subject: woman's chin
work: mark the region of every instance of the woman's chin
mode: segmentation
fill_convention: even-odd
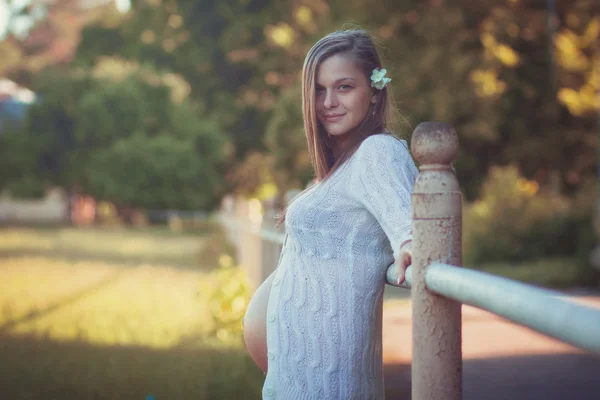
[[[345,129],[338,128],[327,130],[329,137],[338,140],[342,139],[347,136],[349,131]]]

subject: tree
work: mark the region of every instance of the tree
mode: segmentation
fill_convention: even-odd
[[[129,60],[152,64],[158,68],[171,71],[181,76],[190,84],[190,98],[204,107],[208,115],[232,141],[236,160],[242,160],[248,151],[264,148],[261,141],[265,120],[263,114],[256,111],[258,101],[250,104],[243,88],[255,79],[255,64],[247,62],[240,62],[240,47],[247,47],[246,56],[257,62],[258,52],[252,47],[260,43],[263,28],[261,10],[263,1],[179,1],[175,0],[155,1],[132,1],[132,11],[124,22],[116,26],[91,25],[84,30],[75,63],[81,66],[93,66],[101,56],[119,56]]]
[[[141,67],[133,72],[110,78],[96,78],[88,70],[74,70],[67,73],[54,70],[41,75],[38,84],[40,101],[30,108],[21,135],[13,141],[15,151],[27,151],[28,157],[17,158],[13,169],[21,172],[12,176],[12,183],[23,178],[23,171],[27,171],[27,181],[36,181],[39,187],[58,186],[131,207],[148,208],[214,208],[224,193],[222,162],[225,155],[222,140],[214,126],[202,119],[199,110],[184,97],[177,97],[173,88],[166,84],[170,75],[161,74],[148,67]]]
[[[14,197],[33,198],[42,198],[45,194],[45,189],[36,174],[37,153],[31,149],[31,144],[24,135],[22,127],[16,125],[12,125],[7,127],[3,127],[0,137],[0,149],[2,149],[2,155],[0,158],[0,194],[6,190],[10,192]]]
[[[284,193],[291,189],[304,188],[310,180],[315,177],[307,150],[307,143],[303,127],[301,108],[299,107],[298,100],[301,96],[299,86],[295,85],[289,88],[283,92],[274,110],[271,118],[267,126],[265,141],[271,155],[273,176],[279,190],[280,202]]]
[[[87,192],[93,195],[98,199],[110,201],[122,207],[133,207],[145,209],[170,209],[209,210],[218,205],[219,194],[223,195],[221,176],[213,160],[219,149],[210,148],[215,144],[210,138],[206,140],[200,134],[197,138],[180,139],[167,135],[148,137],[143,134],[136,134],[132,136],[117,140],[109,147],[94,153],[86,169],[87,183],[85,187]]]
[[[48,66],[66,65],[73,59],[83,26],[100,20],[105,25],[117,23],[122,17],[111,1],[95,7],[85,7],[81,0],[62,0],[58,1],[36,0],[24,1],[9,1],[7,7],[9,15],[6,37],[0,44],[0,54],[8,56],[0,58],[0,72],[24,86],[31,86],[35,76]]]
[[[225,173],[230,187],[240,186],[246,194],[254,192],[264,179],[275,179],[282,191],[291,185],[302,184],[308,177],[306,148],[302,144],[299,85],[303,59],[314,42],[328,32],[356,25],[365,27],[381,40],[383,53],[393,81],[391,87],[407,122],[400,120],[394,132],[408,138],[413,126],[424,120],[443,120],[455,125],[461,139],[461,152],[455,166],[467,199],[475,199],[490,167],[515,162],[526,177],[545,184],[558,175],[558,190],[573,194],[594,174],[596,141],[595,136],[597,76],[593,69],[598,39],[598,6],[591,0],[557,1],[555,10],[548,9],[548,2],[491,0],[486,2],[436,0],[399,2],[384,0],[373,7],[366,0],[304,1],[291,2],[256,0],[136,0],[124,18],[100,20],[84,28],[73,66],[97,70],[105,57],[117,57],[180,77],[205,124],[208,120],[225,139],[228,156]],[[4,51],[17,60],[20,53],[7,45]],[[83,103],[95,108],[93,95]],[[125,125],[129,117],[137,108],[123,114]],[[264,174],[264,168],[274,169],[272,174]],[[100,121],[88,125],[92,131]],[[131,92],[123,95],[133,101]]]
[[[595,129],[596,109],[589,93],[598,90],[593,78],[593,69],[594,46],[599,40],[598,18],[600,7],[596,2],[581,0],[577,1],[557,1],[555,9],[549,9],[545,2],[511,2],[494,6],[482,22],[481,40],[485,49],[487,71],[493,73],[497,87],[501,88],[501,94],[494,103],[501,117],[498,128],[499,138],[496,145],[498,150],[491,160],[497,164],[517,163],[526,177],[535,179],[542,184],[547,184],[555,177],[559,177],[557,190],[571,195],[581,188],[587,180],[595,175],[597,143]]]

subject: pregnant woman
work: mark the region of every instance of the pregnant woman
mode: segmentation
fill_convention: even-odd
[[[266,376],[262,393],[264,399],[302,400],[307,399],[384,399],[382,349],[382,308],[386,269],[395,262],[400,284],[411,261],[411,191],[418,173],[405,141],[397,139],[390,133],[391,117],[395,110],[389,89],[390,82],[371,37],[363,30],[348,30],[331,33],[317,42],[306,56],[302,76],[302,108],[308,147],[317,181],[293,200],[282,216],[286,230],[286,237],[277,269],[256,291],[245,316],[244,336],[248,350]]]

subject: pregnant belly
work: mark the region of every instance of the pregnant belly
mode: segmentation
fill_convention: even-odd
[[[245,344],[249,353],[259,368],[266,374],[268,365],[267,356],[266,321],[267,307],[273,279],[275,274],[273,273],[261,284],[254,294],[248,306],[244,319],[244,327],[243,331]]]

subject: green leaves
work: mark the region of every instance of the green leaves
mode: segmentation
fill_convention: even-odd
[[[192,140],[176,138],[168,135],[161,135],[151,138],[141,134],[136,134],[130,137],[118,140],[111,146],[92,155],[86,173],[88,180],[87,189],[99,198],[125,205],[132,205],[146,209],[205,209],[210,203],[218,179],[214,166],[195,151]]]
[[[34,178],[64,185],[85,184],[82,167],[98,152],[111,153],[115,143],[138,134],[151,140],[166,134],[171,142],[161,144],[187,159],[178,143],[183,140],[215,173],[215,190],[225,190],[223,180],[246,193],[254,193],[269,174],[281,191],[304,185],[311,175],[301,116],[300,73],[306,52],[322,36],[334,30],[362,26],[373,32],[381,48],[402,117],[394,132],[405,137],[422,120],[444,120],[454,125],[461,136],[461,154],[455,165],[467,199],[475,199],[490,167],[515,161],[526,177],[544,180],[551,170],[559,171],[561,189],[578,190],[586,176],[594,176],[596,156],[596,119],[591,64],[598,23],[598,7],[586,0],[565,2],[555,9],[556,32],[553,48],[547,19],[550,12],[543,3],[494,1],[481,5],[471,2],[382,1],[374,8],[366,0],[289,2],[257,0],[133,0],[131,13],[119,16],[105,12],[110,18],[85,17],[97,22],[84,27],[75,57],[66,74],[53,73],[36,79],[34,88],[45,101],[33,107],[26,124],[32,148],[41,148]],[[26,47],[9,40],[0,44],[0,54],[8,55],[0,70],[12,71],[15,64],[35,64]],[[60,24],[68,13],[56,13],[50,23]]]
[[[22,132],[2,138],[16,156],[4,162],[10,172],[3,179],[6,185],[24,184],[39,181],[39,187],[54,186],[80,190],[89,195],[121,205],[145,209],[209,209],[215,206],[222,195],[224,186],[222,169],[224,141],[213,123],[198,114],[197,109],[184,98],[174,102],[170,87],[165,84],[164,74],[156,72],[149,78],[148,71],[140,69],[118,80],[93,79],[84,71],[70,75],[47,71],[39,83],[40,102],[31,108]]]

